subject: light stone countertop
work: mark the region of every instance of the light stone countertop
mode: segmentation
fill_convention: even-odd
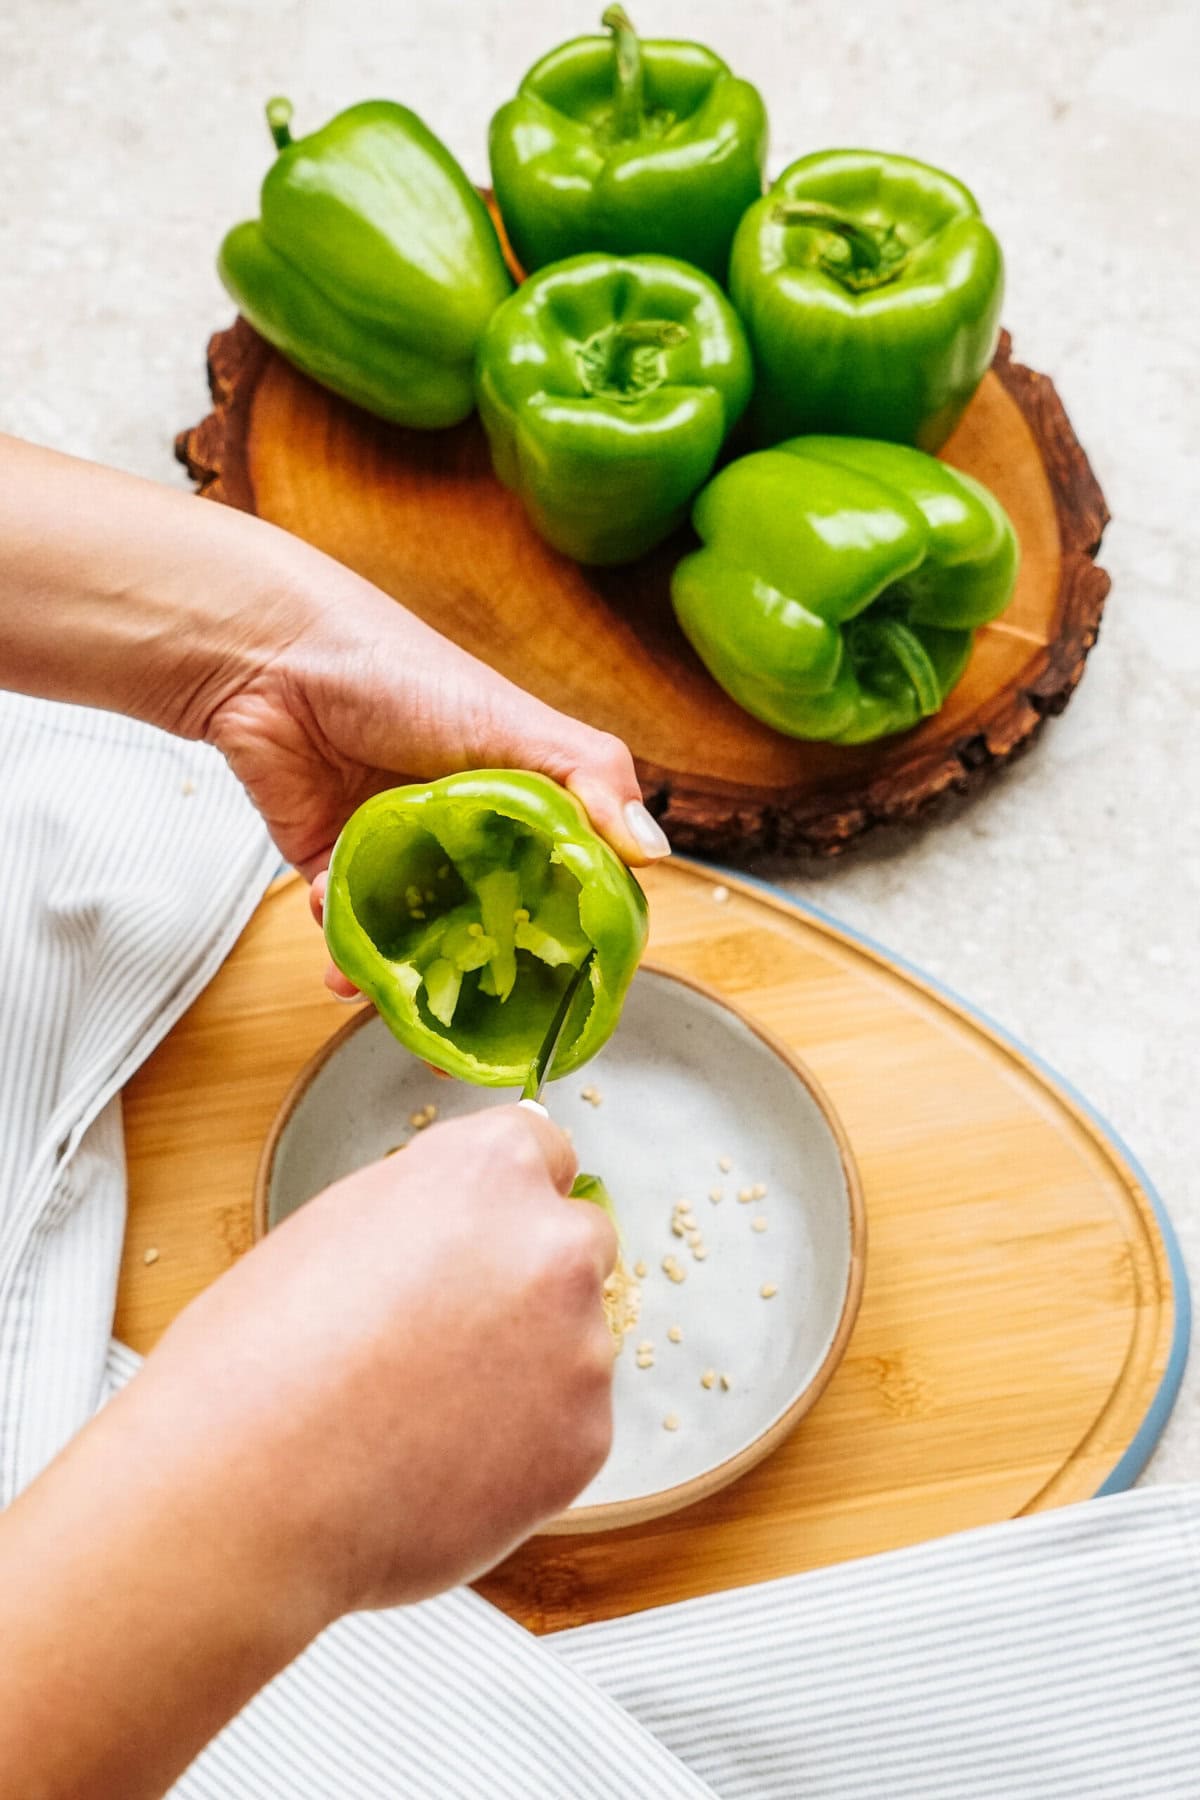
[[[773,170],[805,150],[843,142],[903,150],[953,170],[973,188],[1005,247],[1010,278],[1005,313],[1018,357],[1053,376],[1114,513],[1101,557],[1114,581],[1101,639],[1076,698],[1028,756],[946,824],[877,840],[844,863],[789,875],[787,886],[883,942],[981,1006],[1071,1080],[1126,1138],[1166,1200],[1194,1272],[1200,1273],[1196,1077],[1200,900],[1200,595],[1192,591],[1200,555],[1200,354],[1195,171],[1200,12],[1189,0],[1050,4],[1048,0],[739,0],[642,0],[633,15],[647,33],[708,41],[765,91],[773,123]],[[0,12],[0,428],[182,486],[170,439],[207,410],[203,346],[233,311],[213,272],[214,249],[227,225],[252,213],[269,152],[261,104],[274,91],[292,95],[300,132],[357,99],[384,93],[412,103],[479,179],[486,177],[485,122],[531,61],[556,40],[591,28],[602,2],[435,0],[7,0]],[[1200,1478],[1200,1353],[1148,1480]]]

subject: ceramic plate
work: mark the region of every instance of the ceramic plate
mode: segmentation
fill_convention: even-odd
[[[627,1264],[644,1263],[641,1318],[616,1360],[614,1448],[604,1469],[553,1530],[576,1531],[629,1524],[684,1506],[728,1483],[772,1449],[821,1393],[844,1350],[861,1294],[865,1230],[857,1172],[837,1119],[813,1079],[787,1049],[715,994],[668,972],[644,966],[634,980],[615,1039],[586,1068],[550,1085],[545,1096],[553,1119],[572,1131],[582,1167],[604,1178],[621,1218]],[[377,1015],[363,1011],[323,1048],[294,1084],[265,1147],[259,1176],[258,1228],[273,1226],[327,1185],[411,1137],[410,1116],[432,1101],[442,1119],[514,1098],[437,1078],[393,1039]],[[701,1237],[696,1245],[671,1230],[679,1200],[687,1200]],[[685,1279],[673,1281],[662,1266],[672,1256]]]

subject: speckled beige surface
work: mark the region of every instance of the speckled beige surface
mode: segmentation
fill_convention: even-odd
[[[1166,1200],[1193,1268],[1200,1270],[1195,1071],[1198,1032],[1200,597],[1193,591],[1200,543],[1200,384],[1194,170],[1200,13],[1188,0],[1092,4],[885,0],[645,0],[635,15],[654,35],[694,35],[714,43],[769,96],[775,168],[803,150],[841,142],[902,149],[952,168],[976,190],[1009,255],[1007,318],[1019,357],[1053,374],[1115,514],[1102,557],[1115,582],[1101,640],[1077,698],[1029,757],[948,824],[871,846],[845,864],[788,879],[793,891],[876,937],[972,999],[1064,1073],[1126,1137]],[[292,94],[300,127],[373,92],[412,103],[482,179],[487,116],[541,48],[590,24],[595,4],[325,0],[7,0],[0,12],[0,427],[179,484],[170,437],[205,411],[204,342],[232,313],[211,266],[222,229],[252,209],[268,151],[260,104],[274,90]],[[1200,1355],[1147,1480],[1200,1477]]]

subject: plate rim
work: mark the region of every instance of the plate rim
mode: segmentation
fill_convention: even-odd
[[[847,1132],[825,1089],[798,1053],[736,1001],[700,979],[647,957],[638,969],[676,983],[731,1014],[787,1066],[812,1098],[837,1149],[847,1200],[849,1239],[846,1283],[835,1329],[819,1366],[786,1408],[743,1448],[686,1481],[633,1498],[573,1507],[539,1527],[531,1536],[565,1536],[619,1529],[671,1514],[708,1497],[734,1482],[778,1448],[822,1395],[843,1358],[860,1309],[865,1279],[867,1216],[862,1180]],[[323,1042],[293,1078],[277,1108],[256,1165],[252,1202],[252,1231],[255,1244],[267,1235],[270,1184],[281,1139],[300,1102],[324,1067],[349,1039],[380,1015],[365,1001],[353,1016]]]

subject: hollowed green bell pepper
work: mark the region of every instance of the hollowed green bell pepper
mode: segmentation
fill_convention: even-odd
[[[708,49],[691,42],[639,40],[621,6],[610,6],[602,18],[612,37],[583,37],[558,46],[527,72],[516,95],[492,119],[489,142],[493,185],[515,256],[528,272],[580,252],[657,253],[689,261],[721,281],[725,277],[733,234],[746,207],[761,194],[767,145],[767,121],[761,95]]]
[[[521,496],[536,528],[552,545],[586,564],[612,564],[630,560],[664,539],[684,518],[689,500],[710,474],[728,433],[746,407],[752,380],[750,353],[740,322],[720,288],[698,270],[667,258],[590,255],[571,258],[530,277],[493,315],[480,348],[477,398],[498,478]]]
[[[449,152],[410,110],[389,101],[371,101],[352,107],[306,138],[291,141],[289,102],[273,100],[267,114],[279,153],[262,184],[261,220],[241,223],[228,232],[217,259],[221,280],[250,323],[290,361],[327,387],[388,421],[421,428],[453,426],[473,410],[473,359],[481,333],[495,307],[513,288],[496,232],[482,199]]]
[[[1001,614],[1012,595],[1019,560],[1015,533],[1000,503],[976,481],[915,449],[847,437],[807,437],[747,456],[725,468],[700,494],[692,516],[703,546],[682,560],[673,575],[672,598],[681,627],[716,680],[744,709],[786,735],[852,744],[906,729],[938,710],[966,667],[976,627]]]
[[[332,854],[324,914],[326,940],[334,962],[371,998],[394,1035],[413,1052],[450,1074],[483,1086],[517,1086],[524,1080],[571,975],[594,945],[596,955],[569,1018],[551,1071],[554,1079],[580,1066],[601,1048],[616,1026],[627,988],[645,946],[647,917],[643,891],[607,844],[591,829],[581,807],[565,790],[538,774],[486,769],[383,792],[364,803],[345,825]]]
[[[968,189],[946,173],[907,158],[860,150],[838,150],[809,155],[792,164],[742,220],[732,250],[729,285],[754,349],[758,379],[753,415],[756,439],[763,444],[801,433],[835,432],[913,444],[933,452],[948,438],[992,360],[1004,287],[1002,253]]]

